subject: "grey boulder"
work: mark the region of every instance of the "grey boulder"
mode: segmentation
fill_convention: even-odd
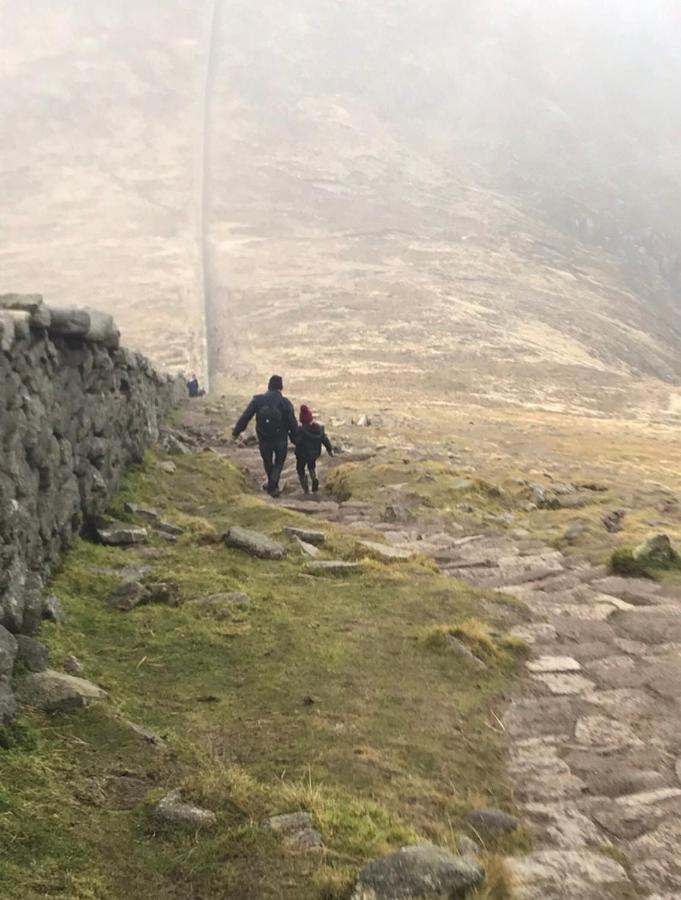
[[[92,701],[106,699],[107,693],[97,686],[86,680],[52,670],[47,670],[39,673],[33,673],[21,679],[16,685],[16,699],[23,705],[50,712],[71,710],[86,706]]]
[[[370,862],[359,874],[351,900],[456,900],[462,898],[483,880],[483,870],[479,864],[470,858],[464,858],[430,844],[405,847],[385,857]]]

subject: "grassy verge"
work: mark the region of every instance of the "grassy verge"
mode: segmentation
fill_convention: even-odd
[[[22,715],[18,725],[4,733],[0,758],[0,896],[110,900],[133,897],[178,898],[342,898],[363,861],[405,843],[425,839],[454,847],[464,812],[483,802],[513,810],[513,796],[502,775],[503,737],[493,712],[517,667],[519,647],[496,639],[481,672],[455,653],[437,652],[418,636],[446,622],[453,632],[487,647],[485,630],[472,631],[479,595],[440,577],[419,560],[395,567],[369,562],[349,577],[311,578],[292,544],[284,562],[258,561],[209,539],[236,523],[280,537],[283,527],[301,519],[245,493],[241,473],[209,453],[180,459],[175,475],[159,472],[152,457],[129,478],[111,512],[125,518],[125,500],[152,505],[187,530],[176,544],[156,543],[163,556],[149,559],[138,549],[120,550],[79,542],[69,554],[52,587],[68,614],[65,627],[46,626],[44,634],[55,668],[71,653],[83,661],[84,675],[110,691],[110,701],[69,716]],[[119,581],[118,566],[151,565],[150,577],[178,582],[184,603],[176,609],[151,604],[126,613],[108,610],[104,598]],[[160,831],[151,825],[149,804],[176,786],[218,814],[218,827],[200,835]],[[322,833],[326,852],[315,857],[288,854],[274,836],[259,825],[265,816],[302,809],[311,811]],[[252,605],[219,619],[203,600],[208,594],[234,590],[247,591]],[[508,891],[490,845],[490,880],[479,896],[503,900]],[[141,723],[166,738],[168,749],[161,752],[133,734],[123,719]],[[329,527],[328,553],[352,557],[353,539]]]

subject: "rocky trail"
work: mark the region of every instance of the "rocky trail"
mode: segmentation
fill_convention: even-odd
[[[508,738],[508,771],[534,845],[530,854],[508,859],[520,900],[599,900],[609,897],[673,900],[681,895],[681,866],[676,848],[681,835],[681,654],[681,592],[648,580],[610,576],[604,568],[568,556],[521,533],[450,535],[430,522],[385,522],[385,511],[365,502],[334,502],[323,495],[306,497],[292,487],[296,474],[287,469],[288,486],[278,504],[317,520],[383,533],[386,556],[417,553],[431,557],[445,575],[486,590],[495,615],[506,608],[513,634],[528,644],[527,677],[521,680],[499,724]],[[212,450],[243,467],[256,486],[261,480],[258,455],[252,447],[232,444],[215,425],[193,424],[185,434],[190,443]],[[516,599],[516,605],[499,606],[500,594]]]

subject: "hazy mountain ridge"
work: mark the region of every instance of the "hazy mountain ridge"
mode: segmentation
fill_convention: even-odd
[[[61,28],[61,56],[49,55],[35,25],[42,5],[14,22],[21,40],[0,78],[10,89],[9,121],[21,123],[27,58],[41,75],[28,80],[34,102],[75,79],[65,61],[78,49],[80,89],[92,97],[91,128],[74,158],[75,137],[86,128],[73,105],[45,146],[32,148],[17,179],[17,161],[3,149],[0,177],[16,186],[9,226],[0,254],[13,286],[34,286],[36,264],[53,263],[54,274],[41,280],[49,293],[98,288],[104,302],[118,291],[128,337],[167,362],[201,364],[199,210],[205,201],[209,341],[213,373],[264,371],[276,363],[303,378],[313,359],[326,358],[355,390],[368,389],[375,372],[412,371],[412,380],[522,402],[583,404],[587,408],[630,408],[645,399],[666,405],[665,388],[630,381],[651,378],[675,384],[681,375],[678,305],[681,165],[673,152],[681,127],[677,103],[681,61],[670,35],[679,14],[660,1],[644,17],[633,2],[592,7],[582,0],[544,6],[527,2],[456,5],[434,0],[421,10],[400,1],[368,8],[358,2],[269,1],[257,8],[238,0],[218,3],[208,97],[204,196],[199,198],[202,95],[208,49],[208,13],[179,2],[111,11],[98,2],[86,14],[53,13]],[[41,215],[34,214],[38,174],[53,189]],[[108,206],[101,227],[81,212],[104,195]],[[39,105],[26,138],[39,134],[47,112]],[[71,166],[64,197],[58,192],[66,158]],[[49,235],[49,250],[34,238]]]

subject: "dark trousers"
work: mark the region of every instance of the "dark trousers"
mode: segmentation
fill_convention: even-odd
[[[296,452],[296,469],[299,478],[302,484],[306,475],[306,469],[308,470],[313,482],[317,480],[316,468],[316,464],[318,457],[309,455],[304,453]]]
[[[288,448],[288,437],[271,441],[260,439],[259,443],[259,447],[268,483],[268,491],[271,492],[278,490],[280,477],[286,460]]]

